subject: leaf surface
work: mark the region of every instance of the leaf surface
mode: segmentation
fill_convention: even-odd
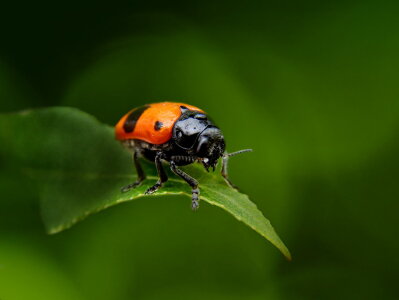
[[[186,195],[191,198],[191,190],[185,182],[169,172],[169,181],[153,195],[144,195],[145,190],[154,184],[157,179],[155,167],[151,163],[142,161],[147,178],[142,185],[126,193],[119,192],[121,187],[135,180],[133,169],[131,154],[114,139],[112,128],[99,122],[93,117],[76,109],[64,107],[55,107],[46,109],[27,111],[21,113],[0,115],[0,138],[2,157],[14,160],[30,176],[37,182],[40,195],[42,217],[48,232],[53,234],[70,227],[91,214],[116,204],[145,197],[164,195]],[[201,200],[225,210],[270,241],[289,259],[291,258],[289,251],[280,239],[269,222],[247,196],[226,185],[219,172],[207,173],[201,165],[195,164],[182,168],[200,182]]]

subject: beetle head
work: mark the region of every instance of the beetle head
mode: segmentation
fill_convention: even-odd
[[[182,109],[182,115],[176,123],[175,123],[173,131],[173,138],[175,143],[181,150],[186,151],[188,155],[193,155],[199,159],[207,170],[211,167],[214,169],[218,160],[223,154],[225,150],[225,142],[221,130],[210,121],[206,114],[198,111],[193,111]]]
[[[218,160],[224,154],[225,148],[225,143],[224,138],[220,129],[215,126],[209,126],[202,132],[201,132],[194,147],[197,157],[201,158],[204,166],[207,171],[211,166],[214,170]]]

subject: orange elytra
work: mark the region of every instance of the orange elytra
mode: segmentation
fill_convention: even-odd
[[[115,131],[116,139],[122,141],[132,139],[145,141],[145,142],[157,145],[163,144],[171,140],[173,127],[175,123],[182,114],[181,107],[185,107],[189,110],[203,112],[202,110],[194,106],[182,103],[168,102],[162,102],[145,105],[134,109],[130,111],[121,118],[115,127]]]

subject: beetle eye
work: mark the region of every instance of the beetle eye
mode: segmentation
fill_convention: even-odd
[[[177,138],[181,138],[183,134],[181,130],[177,130],[176,132],[176,136]]]

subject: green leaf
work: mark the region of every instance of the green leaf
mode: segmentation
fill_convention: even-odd
[[[188,185],[180,179],[169,173],[170,180],[153,195],[144,195],[145,190],[156,182],[157,178],[154,166],[148,162],[143,162],[147,179],[141,186],[126,193],[121,193],[120,188],[134,180],[131,154],[114,139],[112,128],[99,122],[91,116],[73,108],[58,107],[38,110],[26,111],[21,113],[0,115],[0,138],[3,155],[16,160],[27,174],[37,181],[40,195],[42,217],[48,233],[56,233],[70,227],[91,214],[116,204],[145,197],[164,195],[186,195],[191,198],[191,191]],[[226,185],[219,172],[208,173],[199,165],[192,165],[183,168],[200,181],[201,200],[222,208],[269,240],[290,260],[290,253],[276,233],[270,223],[250,200],[247,195],[242,194]],[[189,201],[186,208],[189,209]]]

